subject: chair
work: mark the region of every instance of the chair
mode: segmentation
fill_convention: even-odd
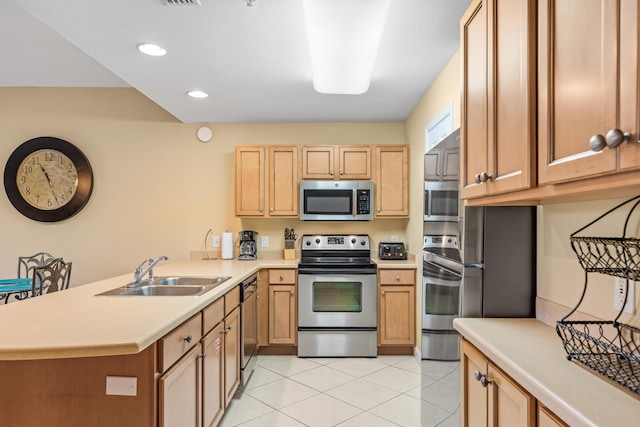
[[[27,278],[31,279],[33,276],[33,269],[36,267],[42,266],[57,258],[56,257],[46,252],[40,252],[30,256],[22,256],[18,257],[17,274],[16,278],[22,279]],[[5,298],[5,304],[8,303],[10,297],[14,295],[17,300],[22,300],[29,297],[29,291],[18,291],[16,292],[8,292],[0,295],[0,298]]]
[[[62,258],[54,259],[47,264],[40,266],[33,267],[33,276],[31,297],[33,297],[67,289],[69,286],[72,264],[71,262],[66,263]]]

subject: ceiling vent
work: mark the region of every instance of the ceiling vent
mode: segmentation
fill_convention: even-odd
[[[163,5],[172,6],[201,6],[201,4],[200,0],[162,0]]]

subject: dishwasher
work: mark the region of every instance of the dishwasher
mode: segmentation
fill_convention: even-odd
[[[252,373],[257,360],[257,342],[258,338],[257,317],[257,274],[253,274],[240,283],[240,291],[241,337],[240,350],[241,362],[240,387],[244,388]]]

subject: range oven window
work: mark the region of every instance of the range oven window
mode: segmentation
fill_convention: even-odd
[[[443,286],[427,282],[424,290],[425,294],[425,314],[430,315],[458,315],[459,305],[459,298],[460,290],[459,286]]]
[[[362,282],[335,282],[313,281],[312,308],[313,312],[362,312]]]
[[[304,213],[309,214],[350,215],[352,212],[354,190],[339,190],[335,189],[329,190],[314,190],[308,189],[304,191]]]

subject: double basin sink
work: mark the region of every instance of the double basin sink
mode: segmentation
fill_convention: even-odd
[[[132,283],[95,295],[97,296],[199,296],[213,289],[228,280],[231,276],[209,277],[196,277],[168,276],[166,277],[157,277],[151,282],[147,281],[143,281],[136,285]]]

